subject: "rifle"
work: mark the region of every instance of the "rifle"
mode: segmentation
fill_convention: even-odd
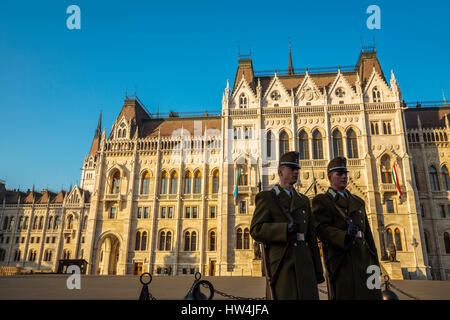
[[[260,242],[259,244],[261,248],[263,272],[266,279],[266,300],[275,300],[274,291],[272,283],[272,279],[270,273],[270,265],[268,253],[266,250],[266,246],[265,244]]]

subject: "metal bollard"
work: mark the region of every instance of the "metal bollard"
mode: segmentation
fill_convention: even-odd
[[[385,289],[386,290],[382,291],[382,299],[385,300],[399,300],[397,294],[390,290],[390,286],[389,281],[390,279],[388,275],[386,275],[384,276],[385,284]]]
[[[200,272],[196,272],[194,277],[195,277],[193,284],[184,298],[184,300],[210,300],[213,298],[214,294],[214,288],[212,284],[209,281],[205,280],[200,280],[201,278],[201,274]],[[210,294],[207,298],[200,290],[200,286],[208,286],[208,287],[210,291]]]
[[[140,277],[140,281],[143,286],[140,293],[139,300],[155,300],[155,299],[151,294],[149,291],[148,286],[148,284],[150,284],[152,280],[152,277],[150,273],[143,273]],[[143,281],[143,277],[148,274],[149,278],[148,282]]]

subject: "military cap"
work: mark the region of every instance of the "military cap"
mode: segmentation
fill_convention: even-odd
[[[285,165],[297,168],[298,169],[300,169],[299,162],[299,153],[294,151],[290,151],[292,152],[288,152],[282,155],[279,161],[279,166]]]
[[[341,171],[348,172],[348,170],[346,166],[346,158],[340,156],[335,158],[330,161],[327,168],[327,172],[329,173],[333,171]]]

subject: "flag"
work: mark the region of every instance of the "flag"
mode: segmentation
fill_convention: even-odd
[[[236,198],[238,194],[238,189],[239,181],[241,174],[241,168],[238,169],[238,174],[237,176],[235,188],[234,193],[234,198]]]
[[[400,197],[402,196],[402,193],[399,185],[397,173],[396,169],[395,164],[394,164],[392,172],[393,179],[397,189]]]

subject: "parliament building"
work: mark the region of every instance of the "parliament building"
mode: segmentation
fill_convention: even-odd
[[[445,102],[435,106],[411,105],[404,102],[398,81],[392,70],[385,76],[374,48],[362,48],[355,66],[327,68],[294,69],[290,51],[288,69],[259,72],[254,70],[251,56],[240,55],[233,85],[227,81],[222,98],[222,109],[216,113],[187,114],[183,113],[151,114],[136,96],[127,96],[110,132],[102,128],[101,115],[88,153],[83,162],[80,183],[67,191],[8,190],[4,181],[0,183],[0,266],[18,267],[24,270],[57,272],[60,261],[78,259],[87,260],[86,274],[119,275],[149,272],[155,275],[190,275],[198,271],[206,275],[227,276],[261,276],[261,262],[255,254],[254,242],[249,233],[256,195],[260,190],[268,190],[278,181],[277,167],[280,154],[294,150],[300,153],[300,171],[297,189],[311,198],[317,193],[327,192],[328,184],[326,170],[329,160],[338,155],[346,156],[349,173],[349,191],[365,200],[367,213],[382,265],[393,279],[423,279],[446,280],[450,273],[450,126],[448,116],[450,109]],[[387,258],[393,246],[396,250],[395,259]],[[398,179],[396,186],[394,165]]]

